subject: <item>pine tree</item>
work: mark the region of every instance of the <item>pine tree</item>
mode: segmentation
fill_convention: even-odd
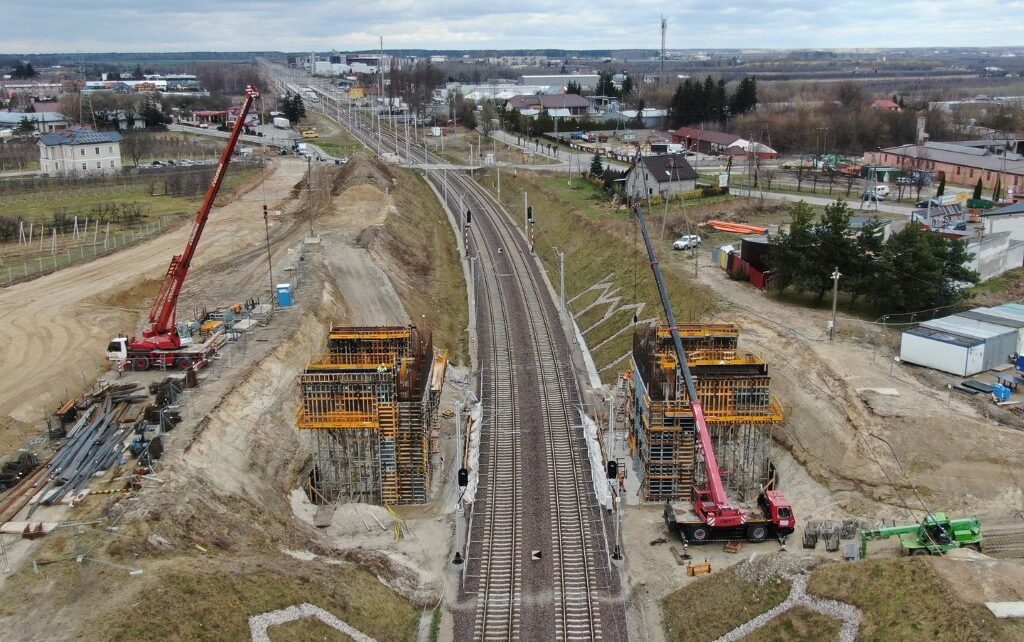
[[[1001,193],[1001,177],[997,177],[997,180],[993,191],[993,195],[992,200],[996,202],[1000,201]]]
[[[590,169],[590,175],[594,177],[600,177],[603,173],[603,164],[601,158],[600,152],[595,152],[592,161]]]
[[[938,187],[936,191],[936,197],[941,197],[944,193],[946,181],[944,171],[940,175],[940,181]]]
[[[972,196],[973,200],[980,200],[982,197],[982,192],[983,188],[982,179],[979,177]]]

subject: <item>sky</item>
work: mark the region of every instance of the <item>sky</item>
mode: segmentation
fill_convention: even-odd
[[[1024,46],[1024,1],[986,0],[722,0],[515,0],[445,0],[441,1],[383,0],[177,0],[160,2],[109,0],[99,3],[76,0],[4,0],[0,15],[0,53],[212,51],[339,51],[377,48],[379,35],[384,37],[384,48],[463,49],[657,49],[660,45],[659,19],[663,14],[668,22],[667,49],[739,48],[863,48]]]

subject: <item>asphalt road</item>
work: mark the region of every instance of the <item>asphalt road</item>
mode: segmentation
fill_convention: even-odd
[[[835,202],[839,198],[845,198],[843,194],[839,194],[834,197],[784,192],[772,192],[731,187],[729,193],[735,196],[763,197],[769,200],[795,202],[804,201],[809,204],[825,206]],[[900,215],[909,218],[914,208],[909,206],[885,201],[877,203],[869,203],[854,199],[848,199],[849,206],[857,212],[867,215],[874,213]]]

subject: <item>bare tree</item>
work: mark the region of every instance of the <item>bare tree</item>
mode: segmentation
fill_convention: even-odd
[[[125,134],[121,146],[122,149],[132,161],[135,167],[137,168],[142,157],[152,152],[152,141],[149,134],[128,130]]]
[[[777,171],[773,168],[769,167],[764,169],[763,174],[764,179],[767,184],[767,188],[770,192],[772,185],[773,181],[777,179],[778,175]]]

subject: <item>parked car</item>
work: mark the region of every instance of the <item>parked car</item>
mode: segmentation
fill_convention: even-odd
[[[673,248],[677,250],[681,250],[694,249],[700,246],[702,240],[700,236],[695,234],[691,235],[683,235],[673,243]]]
[[[939,207],[942,203],[936,198],[931,198],[926,200],[918,201],[915,205],[915,207],[923,209],[930,207]]]
[[[158,160],[154,160],[153,162],[152,160],[151,166],[156,167],[162,167],[163,163],[162,162]]]
[[[885,196],[874,192],[869,191],[862,194],[862,200],[867,201],[873,201],[877,202],[885,200]]]

